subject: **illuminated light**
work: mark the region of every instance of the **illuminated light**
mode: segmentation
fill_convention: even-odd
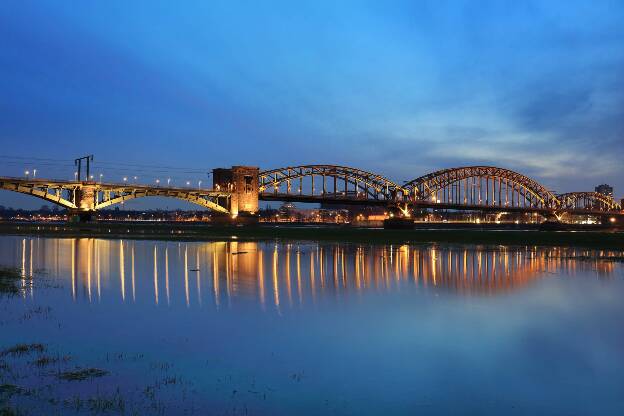
[[[477,225],[478,224],[480,224],[480,220],[478,217],[476,220]]]
[[[235,213],[233,214],[231,214],[231,216],[233,219],[237,217],[237,214]]]
[[[616,218],[615,217],[611,217],[610,220],[611,224],[612,223],[616,222]]]
[[[438,199],[437,198],[436,203],[440,203],[441,201]]]

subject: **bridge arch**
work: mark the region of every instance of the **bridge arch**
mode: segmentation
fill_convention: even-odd
[[[224,193],[207,191],[165,188],[161,189],[148,187],[131,187],[129,188],[121,188],[109,190],[104,189],[99,191],[94,204],[93,210],[100,210],[119,203],[134,199],[148,197],[166,197],[173,198],[189,202],[217,212],[229,214],[229,210],[220,204],[228,205],[230,194]]]
[[[62,183],[50,183],[38,181],[25,181],[19,178],[3,178],[0,182],[0,189],[19,193],[36,197],[43,200],[47,201],[68,209],[77,209],[76,201],[76,192],[79,186]]]
[[[589,210],[604,211],[621,210],[622,208],[621,204],[617,203],[613,197],[596,192],[571,192],[558,195],[558,197],[561,203],[561,208],[565,209],[576,210],[584,209]]]
[[[417,178],[402,186],[410,191],[410,197],[415,200],[421,200],[468,205],[480,205],[535,208],[544,209],[554,208],[559,205],[559,201],[555,194],[534,180],[517,172],[507,169],[489,166],[469,166],[439,170]]]
[[[260,194],[312,196],[332,196],[337,199],[354,199],[390,201],[404,198],[408,192],[398,184],[383,176],[359,169],[336,165],[300,165],[264,171],[259,173],[259,190]],[[310,179],[308,183],[304,184],[304,179]]]
[[[230,193],[226,192],[179,188],[164,188],[136,185],[125,185],[90,183],[62,181],[27,180],[21,178],[0,178],[0,189],[11,191],[33,196],[55,204],[72,211],[93,212],[129,200],[144,197],[157,196],[175,198],[189,202],[217,212],[229,214],[228,206],[231,197]]]

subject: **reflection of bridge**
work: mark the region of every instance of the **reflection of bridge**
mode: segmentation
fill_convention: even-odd
[[[573,192],[557,195],[531,178],[507,169],[485,166],[474,166],[439,170],[400,185],[381,175],[349,167],[330,165],[303,165],[259,172],[258,168],[237,166],[230,169],[215,169],[212,189],[102,183],[90,181],[53,181],[42,179],[0,178],[0,189],[8,190],[31,195],[59,205],[77,214],[89,214],[103,208],[132,199],[150,196],[171,197],[187,201],[218,212],[235,216],[242,212],[255,213],[258,209],[258,200],[274,200],[300,202],[317,202],[366,205],[383,205],[403,216],[409,216],[413,209],[429,208],[507,212],[533,212],[558,217],[562,214],[624,215],[622,208],[612,197],[594,192]]]
[[[463,294],[493,295],[517,290],[547,276],[580,272],[602,277],[613,275],[618,264],[604,259],[622,256],[621,251],[600,251],[574,248],[520,247],[471,247],[390,245],[386,246],[305,243],[276,245],[268,242],[221,242],[191,243],[96,239],[15,239],[0,247],[14,253],[23,275],[28,277],[36,269],[46,269],[52,279],[66,279],[74,298],[82,296],[89,301],[114,297],[126,302],[171,303],[228,305],[240,297],[255,299],[261,306],[282,307],[312,303],[324,296],[345,295],[369,291],[402,291],[417,286],[430,291],[445,290]]]

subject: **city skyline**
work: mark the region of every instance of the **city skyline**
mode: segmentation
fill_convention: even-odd
[[[265,8],[257,4],[228,3],[188,3],[182,8],[164,3],[59,4],[51,2],[25,4],[14,2],[0,8],[2,58],[2,141],[9,144],[2,153],[3,175],[23,176],[25,170],[37,169],[37,176],[70,179],[74,157],[95,153],[94,172],[115,183],[127,176],[183,182],[212,181],[205,174],[214,168],[242,164],[268,169],[307,163],[335,163],[382,173],[397,180],[409,180],[426,173],[451,166],[492,165],[523,172],[558,193],[592,189],[606,182],[615,188],[615,198],[622,198],[622,168],[617,157],[624,147],[623,72],[624,6],[615,2],[566,2],[566,8],[557,3],[524,2],[446,3],[410,2],[338,4],[320,2]],[[41,201],[2,191],[2,205],[31,208],[41,206]],[[136,207],[176,207],[172,201],[144,201]]]

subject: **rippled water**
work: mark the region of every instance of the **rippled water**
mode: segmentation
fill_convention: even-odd
[[[618,414],[624,413],[624,326],[622,322],[624,288],[621,263],[603,258],[623,253],[564,248],[338,244],[299,242],[187,242],[0,237],[0,264],[20,268],[26,289],[20,296],[0,300],[3,314],[0,341],[3,348],[19,343],[41,342],[58,357],[71,357],[53,364],[54,370],[35,369],[23,358],[19,368],[24,374],[11,379],[15,385],[55,386],[47,393],[60,399],[54,408],[83,414],[94,409],[71,404],[71,400],[100,395],[123,395],[125,413],[138,408],[142,414],[376,414]],[[52,372],[75,366],[104,368],[111,374],[88,382],[55,382]],[[38,395],[13,398],[14,402],[45,409]],[[35,275],[34,285],[27,284],[29,275]]]

